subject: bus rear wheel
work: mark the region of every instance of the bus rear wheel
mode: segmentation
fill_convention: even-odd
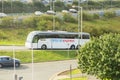
[[[81,46],[82,45],[77,45],[76,49],[79,49]]]
[[[73,45],[69,48],[73,50],[75,49],[75,45]]]
[[[42,49],[47,49],[47,46],[46,45],[42,45],[41,48]]]

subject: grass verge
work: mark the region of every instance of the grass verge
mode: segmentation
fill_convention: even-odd
[[[63,51],[55,50],[56,51],[50,50],[34,50],[33,52],[34,58],[34,62],[42,62],[53,61],[64,60],[75,59],[76,57],[76,50],[70,51],[69,50],[69,54],[67,50],[61,50]],[[22,51],[18,51],[18,50],[14,52],[15,53],[15,57],[21,60],[22,63],[30,63],[32,59],[32,51],[30,50]],[[13,57],[13,52],[14,51],[0,51],[0,56],[9,56]]]
[[[69,78],[61,79],[59,80],[87,80],[87,77],[85,76],[80,76],[80,75],[77,74],[81,74],[81,71],[78,69],[73,69],[71,73],[72,73],[72,76],[73,76],[77,75],[79,75],[77,76],[78,77],[73,77],[71,78],[73,79]],[[63,72],[59,74],[59,76],[62,75],[66,75],[70,76],[70,70]]]
[[[87,78],[85,77],[81,77],[79,78],[72,78],[72,79],[73,80],[87,80]],[[63,80],[71,80],[71,79],[67,78],[68,79],[60,79]]]

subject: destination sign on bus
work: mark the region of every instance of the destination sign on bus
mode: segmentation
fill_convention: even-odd
[[[67,42],[65,43],[70,42],[75,42],[75,40],[69,39],[62,39],[64,40],[60,39],[52,39],[52,42]]]

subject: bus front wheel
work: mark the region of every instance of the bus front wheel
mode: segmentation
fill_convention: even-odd
[[[75,50],[75,45],[73,45],[69,48],[73,50],[74,48]]]
[[[46,45],[42,45],[41,48],[42,49],[47,49],[47,46]]]

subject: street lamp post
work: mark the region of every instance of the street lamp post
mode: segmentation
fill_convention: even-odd
[[[77,17],[80,19],[78,23],[80,29],[80,33],[79,31],[80,34],[81,31],[81,35],[79,34],[79,36],[81,39],[81,46],[82,44],[82,31],[83,33],[82,28],[82,16],[83,18],[82,11],[82,7],[79,7],[80,17]],[[79,15],[79,14],[78,13],[78,15]],[[80,41],[79,40],[79,42],[80,42]]]
[[[53,32],[55,29],[55,14],[53,14]],[[55,7],[54,3],[56,3],[52,0],[53,2],[53,10],[55,13],[55,8],[54,5]]]
[[[82,7],[78,6],[78,32],[79,34],[78,34],[78,51],[80,46],[82,45],[82,32],[84,32],[82,31],[82,18],[84,18],[82,17]],[[79,39],[79,38],[81,38]],[[81,39],[81,40],[80,40]]]
[[[13,9],[12,8],[13,8],[13,4],[12,0],[11,0],[11,13],[13,13]]]
[[[31,55],[32,61],[32,80],[34,80],[34,55],[33,44],[32,46],[32,51]]]
[[[112,0],[110,0],[111,6],[112,9]]]
[[[81,46],[82,42],[82,31],[83,33],[82,28],[82,22],[83,16],[82,11],[82,7],[79,6],[71,6],[75,8],[76,7],[78,8],[78,34],[79,32],[78,37],[78,51],[80,46]],[[80,41],[81,38],[81,43]],[[81,34],[80,35],[80,33],[81,33]],[[79,38],[80,38],[80,39],[79,40]]]
[[[53,1],[49,0],[50,6],[50,10],[52,10],[52,2]]]
[[[3,12],[4,7],[3,9],[4,5],[4,1],[2,0],[2,14],[4,11]]]

